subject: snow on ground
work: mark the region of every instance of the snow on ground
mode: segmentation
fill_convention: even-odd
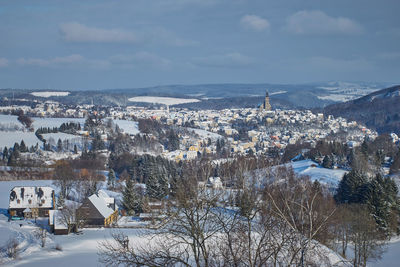
[[[60,133],[53,133],[43,134],[41,135],[45,138],[44,139],[48,140],[51,138],[57,142],[59,140],[57,139],[66,140],[74,141],[72,143],[80,143],[82,139],[82,137],[75,135],[63,133],[59,132]]]
[[[43,91],[39,92],[34,92],[30,93],[31,95],[39,97],[44,97],[46,98],[54,96],[67,96],[71,93],[69,92],[52,91]]]
[[[7,124],[9,123],[21,125],[17,118],[18,118],[18,116],[12,115],[8,115],[0,114],[0,123],[7,123]]]
[[[272,95],[275,95],[287,93],[287,91],[281,90],[283,91],[278,91],[269,93],[270,97]]]
[[[400,253],[400,241],[398,238],[394,241],[389,243],[386,252],[382,255],[382,259],[373,262],[369,262],[367,266],[370,267],[378,267],[382,266],[389,267],[397,267],[399,266],[400,258],[399,251]]]
[[[122,120],[113,120],[113,122],[119,126],[125,133],[127,133],[131,135],[135,135],[139,133],[140,132],[138,128],[138,122],[134,121]]]
[[[8,147],[12,147],[16,142],[19,143],[23,140],[24,140],[25,144],[30,147],[31,145],[35,146],[37,142],[40,146],[42,143],[36,136],[34,132],[26,132],[18,131],[14,132],[0,131],[0,148],[2,148],[6,146]]]
[[[343,176],[347,171],[340,169],[330,169],[324,168],[320,166],[312,160],[303,160],[299,161],[293,162],[289,164],[293,167],[295,173],[299,175],[309,175],[312,181],[318,180],[321,183],[328,185],[328,186],[336,188],[343,177]]]
[[[192,131],[193,131],[197,134],[203,138],[210,138],[215,141],[216,140],[220,138],[224,138],[220,135],[212,132],[207,131],[202,129],[192,128],[187,127],[187,130]]]
[[[134,102],[154,103],[157,103],[167,105],[172,105],[183,104],[187,103],[200,102],[200,100],[196,99],[189,99],[179,98],[165,97],[145,96],[139,96],[137,97],[133,97],[128,99],[129,101]]]
[[[56,127],[60,127],[61,124],[70,122],[79,123],[83,126],[85,119],[81,118],[47,118],[33,117],[33,126],[35,130],[41,127],[49,127],[51,128]]]

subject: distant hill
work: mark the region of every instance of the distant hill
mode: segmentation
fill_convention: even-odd
[[[3,99],[14,99],[21,98],[33,101],[37,99],[58,101],[67,104],[88,104],[92,103],[98,105],[138,105],[127,100],[131,97],[138,96],[157,96],[191,98],[198,98],[201,102],[185,106],[193,109],[216,108],[255,107],[262,102],[265,95],[265,91],[268,90],[273,108],[321,108],[335,103],[342,102],[358,98],[383,88],[390,86],[390,84],[386,83],[352,82],[325,82],[302,84],[271,84],[267,83],[251,84],[210,84],[188,85],[166,85],[143,88],[110,89],[104,90],[83,90],[27,89],[1,89],[0,92],[0,105],[7,105],[11,104],[10,100],[6,101],[1,101]],[[52,94],[48,93],[52,90]]]
[[[348,119],[355,120],[363,123],[367,126],[376,130],[380,133],[387,133],[394,132],[400,135],[400,85],[395,86],[377,91],[360,98],[342,103],[333,104],[328,106],[323,109],[325,114],[331,114],[331,115],[344,117]]]

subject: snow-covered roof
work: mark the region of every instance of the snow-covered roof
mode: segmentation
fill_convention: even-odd
[[[28,187],[17,186],[11,190],[10,195],[9,208],[53,208],[53,201],[54,189],[46,186]]]
[[[54,229],[57,230],[68,229],[68,227],[64,219],[63,220],[62,211],[60,210],[50,210],[49,213],[49,224],[50,226],[54,225]]]
[[[99,190],[98,193],[99,197],[102,197],[105,201],[108,204],[106,205],[111,205],[109,204],[113,205],[115,201],[113,200],[115,199],[109,196],[108,195],[105,191],[101,190]]]
[[[112,199],[112,203],[114,203],[114,199],[109,197],[108,196],[104,191],[100,190],[97,194],[94,194],[92,195],[88,198],[91,202],[96,208],[104,218],[108,218],[114,211],[113,209],[109,207],[109,203],[107,203],[106,199]]]

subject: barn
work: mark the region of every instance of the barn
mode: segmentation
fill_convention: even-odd
[[[109,226],[118,219],[118,207],[115,202],[114,198],[108,196],[108,194],[102,190],[99,190],[98,192],[85,199],[82,205],[78,208],[77,213],[85,222],[86,226]]]

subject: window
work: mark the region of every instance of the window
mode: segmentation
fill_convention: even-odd
[[[17,204],[21,204],[19,203],[21,202],[19,198],[17,201]]]
[[[30,198],[28,201],[29,204],[32,204],[32,200]]]

